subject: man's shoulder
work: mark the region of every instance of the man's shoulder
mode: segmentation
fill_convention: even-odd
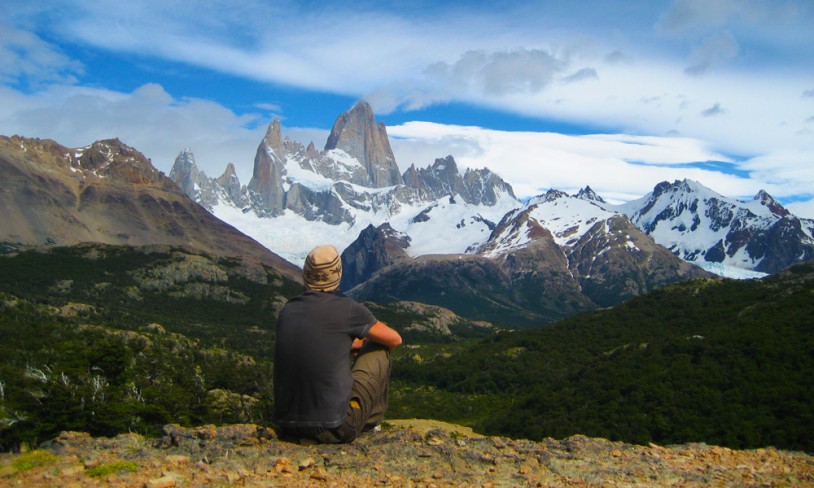
[[[307,290],[302,293],[289,299],[288,302],[312,301],[316,302],[351,303],[360,306],[364,306],[352,298],[339,292],[329,293],[311,290]]]

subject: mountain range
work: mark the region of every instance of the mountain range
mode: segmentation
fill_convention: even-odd
[[[323,150],[282,137],[279,119],[272,122],[257,149],[251,182],[242,186],[232,163],[215,179],[198,170],[191,150],[181,151],[167,178],[140,153],[115,139],[72,150],[53,141],[15,137],[0,138],[0,170],[5,178],[0,197],[7,216],[0,225],[0,240],[6,248],[21,245],[69,245],[84,242],[112,244],[184,246],[217,256],[241,256],[259,260],[290,279],[299,280],[298,264],[315,244],[330,242],[343,250],[343,290],[360,300],[412,301],[445,307],[472,319],[523,326],[546,324],[579,312],[610,306],[670,283],[717,273],[760,277],[814,257],[814,221],[795,217],[763,191],[748,203],[722,196],[692,180],[661,183],[640,199],[622,204],[609,204],[587,186],[573,196],[554,189],[525,201],[518,200],[509,184],[487,168],[460,170],[453,156],[442,157],[425,167],[411,166],[400,174],[383,124],[377,122],[370,106],[362,101],[337,118]]]
[[[241,187],[231,163],[219,178],[210,178],[196,168],[191,150],[182,151],[169,175],[196,201],[294,263],[300,263],[310,246],[329,240],[346,249],[370,224],[375,228],[386,222],[408,242],[403,251],[408,257],[442,254],[496,255],[509,246],[505,236],[491,235],[500,220],[542,200],[560,200],[563,204],[549,205],[543,226],[559,233],[558,246],[575,237],[598,218],[594,213],[559,216],[559,209],[569,213],[573,200],[587,200],[606,212],[603,219],[617,213],[680,258],[720,275],[739,277],[756,277],[782,270],[790,265],[814,258],[814,220],[796,217],[763,190],[747,203],[726,197],[692,180],[658,183],[653,191],[636,200],[616,205],[606,202],[587,186],[575,196],[552,190],[525,203],[515,197],[512,186],[488,169],[460,171],[452,155],[437,159],[427,167],[418,168],[413,164],[399,176],[384,124],[377,124],[369,104],[361,102],[338,117],[322,152],[317,151],[313,142],[306,145],[282,137],[279,119],[272,122],[258,148],[250,183]],[[572,227],[555,230],[566,220]]]
[[[241,187],[231,164],[219,178],[210,178],[197,169],[191,150],[181,152],[169,175],[196,201],[292,262],[300,264],[306,252],[317,243],[330,242],[343,250],[343,289],[359,299],[419,301],[444,306],[475,319],[532,324],[553,321],[574,313],[612,305],[675,281],[707,275],[704,271],[735,277],[760,277],[814,257],[814,220],[796,218],[762,190],[751,202],[741,202],[718,194],[694,181],[663,182],[642,198],[623,204],[609,204],[587,186],[574,196],[554,189],[526,201],[518,200],[509,184],[487,168],[461,172],[453,156],[440,157],[423,169],[413,164],[399,176],[384,124],[376,123],[371,107],[363,101],[338,117],[323,150],[282,137],[279,119],[272,122],[258,148],[251,182]]]

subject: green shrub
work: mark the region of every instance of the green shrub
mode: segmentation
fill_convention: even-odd
[[[35,450],[30,452],[19,455],[12,465],[15,470],[20,471],[24,471],[32,469],[36,467],[47,466],[55,463],[60,458],[46,450]]]
[[[103,477],[112,474],[127,472],[133,473],[138,471],[138,466],[136,463],[125,461],[118,461],[115,462],[103,464],[93,468],[88,469],[84,472],[89,476],[94,477]]]

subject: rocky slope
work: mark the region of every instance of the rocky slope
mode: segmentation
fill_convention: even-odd
[[[411,239],[407,236],[394,230],[389,224],[385,223],[376,228],[370,225],[361,232],[356,240],[342,252],[343,271],[340,286],[341,290],[348,290],[370,278],[374,272],[397,262],[411,259],[406,251],[410,244]]]
[[[15,137],[0,137],[0,174],[4,178],[0,192],[0,206],[4,211],[4,218],[0,222],[0,241],[10,245],[70,245],[86,242],[131,246],[154,245],[181,246],[219,256],[240,256],[257,260],[271,266],[292,279],[300,280],[297,268],[266,249],[257,242],[212,215],[193,201],[171,180],[155,169],[150,161],[139,152],[115,139],[96,142],[85,148],[66,148],[53,141]]]
[[[814,486],[814,457],[802,453],[779,451],[772,448],[743,451],[698,444],[663,447],[655,445],[640,446],[578,436],[561,440],[545,439],[539,442],[480,436],[464,428],[432,421],[387,421],[380,432],[366,433],[350,445],[311,445],[278,438],[272,430],[254,425],[204,426],[190,429],[168,424],[162,439],[146,439],[134,433],[110,438],[92,438],[85,433],[65,432],[35,452],[20,455],[0,454],[0,483],[23,486],[142,486],[147,488],[218,485],[303,487],[310,486],[480,487],[563,486],[605,487],[610,486]]]
[[[613,305],[677,281],[708,276],[705,271],[681,260],[636,227],[622,214],[604,209],[591,190],[587,188],[575,197],[553,190],[531,200],[522,207],[508,213],[494,228],[486,242],[470,254],[424,256],[414,259],[405,258],[405,247],[409,252],[409,239],[404,236],[395,237],[390,230],[368,228],[343,254],[343,260],[355,274],[360,260],[365,260],[365,273],[359,273],[357,280],[347,284],[359,284],[347,293],[359,299],[378,301],[404,300],[424,302],[446,307],[461,315],[515,327],[542,325],[581,312]]]

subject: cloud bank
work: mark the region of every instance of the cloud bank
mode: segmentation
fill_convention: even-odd
[[[146,153],[164,171],[181,148],[192,148],[206,172],[216,176],[228,162],[235,162],[242,180],[272,112],[295,121],[289,133],[317,136],[328,129],[295,122],[297,108],[285,102],[284,93],[292,90],[368,99],[378,113],[409,113],[421,109],[456,104],[566,125],[574,135],[503,130],[488,120],[464,120],[448,126],[417,120],[390,128],[401,166],[407,161],[422,165],[450,153],[464,165],[491,167],[527,195],[555,186],[567,190],[588,184],[604,195],[638,196],[661,180],[693,178],[728,196],[752,196],[760,187],[788,201],[794,210],[814,217],[814,159],[814,29],[814,5],[806,0],[695,0],[612,2],[513,2],[496,6],[490,2],[353,3],[249,1],[231,4],[144,0],[112,5],[104,0],[57,0],[44,4],[13,0],[0,13],[0,133],[50,137],[69,145],[84,145],[101,138],[116,137]],[[279,90],[281,99],[236,99],[223,80],[247,80]],[[115,77],[120,65],[138,74],[138,80]],[[189,80],[188,70],[202,78]]]

